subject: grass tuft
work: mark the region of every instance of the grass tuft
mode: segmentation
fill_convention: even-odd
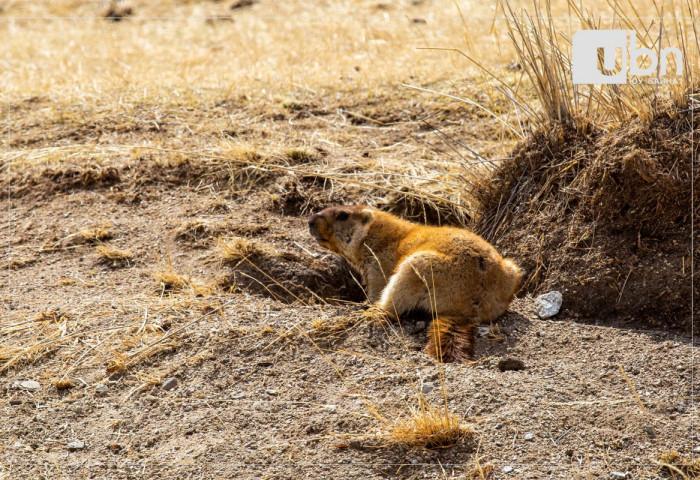
[[[410,414],[399,418],[386,424],[387,428],[384,437],[393,442],[415,448],[431,449],[436,448],[447,448],[472,439],[474,435],[473,430],[464,424],[459,416],[450,412],[446,405],[434,407],[429,404],[423,394],[419,394],[419,403],[418,408],[410,407]]]
[[[674,479],[678,479],[687,480],[700,478],[700,458],[688,458],[680,455],[679,451],[671,450],[663,453],[658,456],[659,461],[657,462],[660,466],[662,471]]]
[[[167,267],[161,265],[161,269],[152,273],[152,276],[159,282],[160,286],[159,290],[163,292],[168,291],[176,293],[191,291],[197,295],[203,296],[212,293],[214,288],[210,286],[201,284],[188,277],[180,274],[174,271],[172,264],[169,259]]]
[[[235,237],[228,240],[218,239],[218,242],[221,256],[228,262],[238,262],[245,259],[265,256],[271,253],[269,247],[258,242],[241,237]]]
[[[54,386],[59,390],[66,390],[71,388],[75,386],[71,379],[66,377],[67,378],[62,378],[53,382]]]
[[[111,226],[107,225],[103,225],[85,229],[78,230],[78,236],[87,242],[92,243],[101,242],[112,239],[113,235],[110,230]]]
[[[96,247],[95,251],[99,254],[106,260],[117,262],[127,262],[133,258],[133,254],[127,251],[118,249],[104,244],[102,244]]]

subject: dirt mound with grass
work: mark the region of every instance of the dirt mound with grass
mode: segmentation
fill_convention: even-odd
[[[585,131],[559,126],[541,130],[516,148],[511,158],[495,171],[492,183],[481,195],[483,212],[478,224],[478,230],[526,269],[523,291],[535,294],[555,289],[564,293],[563,309],[581,317],[626,318],[652,325],[668,325],[691,328],[691,208],[698,200],[700,170],[691,163],[693,149],[698,150],[697,135],[693,138],[693,118],[689,113],[675,112],[662,114],[649,122],[636,119],[606,132],[591,127]]]

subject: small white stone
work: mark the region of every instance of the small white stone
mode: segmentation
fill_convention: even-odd
[[[69,443],[68,442],[67,449],[71,451],[80,450],[81,450],[85,448],[85,443],[81,441],[74,441]]]
[[[507,474],[510,473],[515,469],[511,466],[504,466],[502,470],[504,471],[502,472]]]
[[[541,318],[549,318],[559,313],[563,300],[563,295],[558,291],[552,291],[535,298],[534,305],[537,315]]]
[[[19,382],[19,387],[24,389],[28,391],[35,391],[40,390],[41,386],[38,381],[28,380],[26,381]]]
[[[528,433],[524,435],[524,438],[526,441],[530,441],[534,439],[534,435],[532,433]]]
[[[435,386],[434,383],[430,382],[426,382],[422,384],[421,391],[423,394],[427,394],[434,390]]]

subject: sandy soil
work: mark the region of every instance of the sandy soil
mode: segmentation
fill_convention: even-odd
[[[423,352],[425,319],[409,318],[385,328],[361,320],[362,304],[347,302],[358,297],[345,267],[311,241],[303,214],[315,203],[283,201],[291,183],[301,185],[294,195],[324,203],[361,200],[362,189],[305,182],[295,173],[272,174],[241,195],[217,179],[220,166],[191,162],[114,157],[99,162],[28,165],[3,174],[14,196],[1,200],[12,227],[3,230],[2,240],[16,261],[3,269],[3,356],[2,423],[2,468],[6,478],[460,478],[474,474],[476,464],[493,466],[493,478],[624,478],[661,478],[658,456],[671,448],[689,456],[699,439],[693,428],[692,366],[693,344],[678,331],[642,330],[609,320],[536,319],[529,298],[519,299],[491,333],[480,338],[475,365],[438,365]],[[407,414],[418,405],[416,390],[424,388],[431,404],[447,403],[475,432],[474,438],[449,449],[415,450],[385,440],[386,425],[371,413],[376,410],[385,421]],[[223,262],[215,238],[244,237],[271,250],[255,262],[263,272],[274,272],[276,281],[254,269]],[[105,244],[132,252],[132,260],[111,262],[95,252],[95,243],[75,232],[103,225],[112,234]],[[151,274],[168,270],[168,264],[202,288],[166,292]],[[497,364],[506,356],[524,361],[525,370],[501,372]],[[330,151],[313,162],[349,162]],[[75,386],[59,390],[54,383],[65,375]],[[286,284],[300,300],[275,289],[275,282]],[[316,278],[316,299],[302,284]],[[16,382],[39,381],[39,390],[29,390]],[[406,121],[399,136],[421,127]],[[34,139],[41,146],[55,143],[53,138]],[[322,326],[345,324],[336,334]],[[376,140],[384,132],[380,129],[366,131]],[[368,137],[358,134],[355,142],[362,144]]]
[[[327,34],[333,3],[310,9],[306,2],[261,2],[238,10],[223,2],[135,2],[135,18],[114,23],[110,36],[96,36],[108,21],[101,17],[72,23],[72,41],[61,43],[69,30],[50,28],[42,15],[103,14],[90,2],[13,2],[3,14],[28,17],[0,25],[14,34],[15,43],[2,46],[17,66],[10,97],[0,95],[6,120],[0,126],[2,165],[0,295],[0,478],[297,479],[453,478],[458,479],[666,479],[675,475],[661,465],[676,450],[683,461],[699,457],[697,344],[687,332],[662,323],[653,329],[632,318],[535,317],[531,297],[517,298],[508,314],[481,331],[473,365],[439,365],[424,353],[426,319],[417,314],[383,326],[363,315],[368,306],[346,265],[316,245],[307,230],[306,215],[322,207],[342,203],[369,203],[417,221],[470,223],[468,181],[483,181],[470,163],[470,148],[493,160],[506,156],[515,144],[496,119],[470,104],[397,86],[403,81],[482,100],[496,112],[507,110],[474,82],[436,68],[444,62],[434,52],[409,66],[416,53],[403,47],[409,31],[418,40],[423,28],[456,38],[462,25],[446,2],[369,2],[342,34],[368,43],[307,42],[296,60],[288,55],[291,37],[276,9],[301,26],[309,14],[316,20],[296,35]],[[432,408],[450,410],[473,432],[448,448],[412,448],[389,435],[394,421],[420,413],[421,395]],[[274,23],[256,47],[273,49],[277,59],[227,51],[231,25],[241,26],[236,38],[251,38],[265,18]],[[344,59],[341,75],[318,59],[317,45]],[[221,241],[249,249],[247,258],[234,261],[223,257]],[[185,11],[183,23],[142,21],[138,14],[165,15]],[[221,85],[248,68],[256,78],[226,90]],[[84,46],[93,41],[110,50],[108,62]],[[328,89],[305,83],[305,74],[334,82]],[[340,25],[356,6],[345,1],[336,20]],[[142,38],[151,38],[153,58],[147,58]],[[397,15],[404,26],[385,33]],[[168,51],[170,38],[180,54]]]

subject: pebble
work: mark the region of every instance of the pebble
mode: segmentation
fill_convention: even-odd
[[[172,377],[167,379],[163,382],[162,387],[165,390],[170,390],[174,389],[177,385],[178,382],[176,378]]]
[[[107,392],[109,389],[110,388],[106,385],[101,383],[98,383],[95,388],[96,393],[102,394]]]
[[[490,330],[489,327],[478,327],[477,332],[478,336],[480,337],[484,337],[488,336]]]
[[[529,441],[533,440],[534,439],[534,435],[532,433],[528,433],[524,435],[524,440]]]
[[[416,322],[414,327],[412,331],[413,335],[424,331],[427,327],[426,322],[422,321],[417,321],[419,322]]]
[[[67,448],[70,452],[71,451],[81,450],[85,448],[85,443],[81,441],[73,441],[69,443],[68,442]]]
[[[515,371],[524,370],[525,366],[524,362],[518,359],[510,358],[503,358],[498,361],[497,367],[501,372],[510,371]]]
[[[693,452],[700,453],[700,446],[697,446],[693,448]]]
[[[510,473],[515,469],[511,466],[504,466],[502,470],[504,471],[502,472],[507,474]]]
[[[656,433],[653,427],[649,425],[643,427],[644,432],[652,439],[656,438]]]
[[[422,384],[421,391],[423,394],[427,394],[434,390],[435,386],[434,383],[430,382],[426,382]]]
[[[267,389],[266,392],[268,395],[275,396],[278,394],[277,390],[271,389]]]
[[[611,478],[618,479],[626,479],[628,475],[626,472],[622,472],[612,471],[614,472],[610,472],[610,474]]]
[[[40,383],[36,381],[30,380],[26,380],[28,381],[14,382],[13,387],[17,388],[21,388],[26,390],[29,391],[36,391],[40,389],[41,387]]]
[[[534,302],[534,307],[538,316],[541,318],[549,318],[559,313],[563,300],[563,295],[558,291],[552,291],[545,294],[539,295]]]

